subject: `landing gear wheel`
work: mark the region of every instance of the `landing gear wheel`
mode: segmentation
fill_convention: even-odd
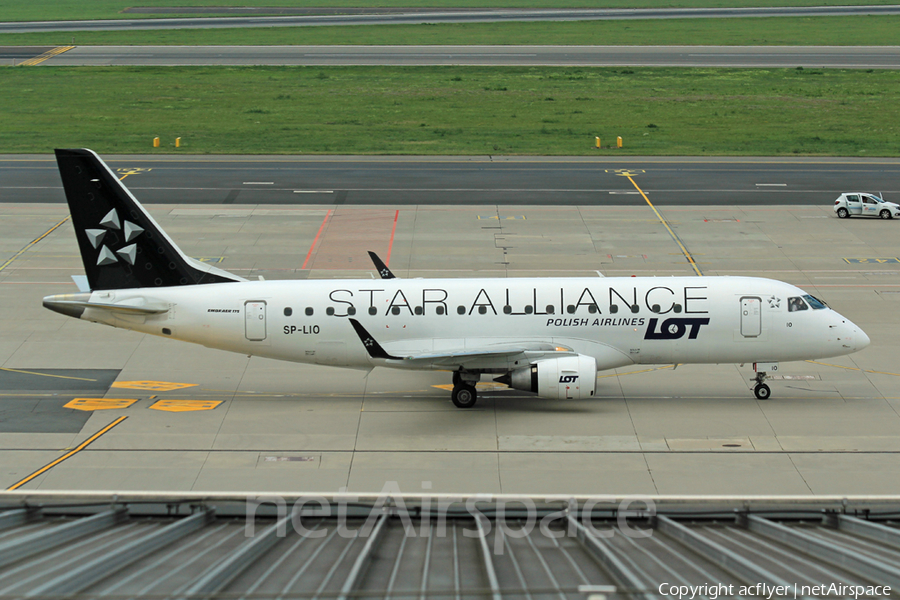
[[[892,217],[890,211],[885,209],[880,212],[880,218],[885,220],[893,218]]]
[[[754,391],[756,397],[761,400],[766,400],[770,397],[771,391],[768,385],[764,384],[759,384],[755,386]]]
[[[454,405],[459,408],[471,408],[476,404],[477,398],[477,394],[475,389],[472,385],[462,384],[464,385],[455,386],[453,389],[451,398]]]
[[[842,207],[838,209],[837,214],[839,218],[845,218],[849,217],[849,213],[847,209]]]

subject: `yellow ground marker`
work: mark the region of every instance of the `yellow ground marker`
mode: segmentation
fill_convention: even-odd
[[[203,400],[160,400],[149,407],[150,409],[171,412],[180,412],[201,411],[212,410],[218,407],[223,401]]]
[[[118,409],[124,409],[129,407],[138,401],[135,399],[122,399],[100,398],[74,398],[73,400],[64,405],[64,407],[77,410],[88,411]]]
[[[41,468],[9,487],[6,491],[11,491],[16,489],[40,475],[48,471],[52,468],[83,450],[89,445],[100,437],[125,420],[127,416],[122,416],[117,419],[93,435],[73,450]]]
[[[31,242],[10,258],[1,265],[0,266],[0,271],[4,270],[8,266],[20,256],[36,244],[42,240],[59,227],[68,221],[69,217],[67,216],[43,234]]]
[[[896,373],[866,369],[855,367],[851,367],[827,363],[822,362],[813,360],[807,360],[804,362],[841,369],[857,371],[865,373],[889,375],[890,376],[900,376],[900,373]]]
[[[193,384],[157,381],[124,381],[113,383],[110,387],[117,388],[143,390],[160,392],[177,390],[196,386],[199,384]]]
[[[70,376],[57,375],[53,374],[41,373],[31,371],[8,368],[0,368],[0,371],[4,371],[39,376],[84,381],[96,382],[96,379],[85,378]]]
[[[59,46],[48,51],[36,57],[24,61],[18,66],[36,66],[49,59],[75,48],[75,46]]]
[[[618,175],[627,177],[653,211],[669,233],[672,238],[680,248],[682,253],[698,276],[702,276],[702,273],[698,267],[693,257],[677,235],[671,228],[667,222],[648,198],[632,177],[632,173],[626,171]]]

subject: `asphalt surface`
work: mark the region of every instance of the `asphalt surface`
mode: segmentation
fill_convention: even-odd
[[[405,14],[378,14],[291,16],[262,16],[101,20],[81,21],[15,22],[0,23],[0,33],[59,32],[93,30],[126,30],[236,28],[252,27],[403,24],[524,21],[560,21],[691,18],[778,17],[840,16],[855,15],[900,15],[900,6],[848,6],[842,7],[715,8],[711,9],[579,9],[557,10],[498,10],[476,11],[447,9],[443,11],[423,12],[412,12]]]
[[[900,46],[882,47],[797,47],[667,46],[78,46],[45,60],[39,64],[51,66],[160,65],[405,65],[417,66],[440,65],[523,66],[669,66],[692,67],[811,68],[900,69]],[[0,60],[7,58],[0,49]]]
[[[887,200],[900,200],[900,159],[777,158],[510,157],[210,156],[160,156],[103,156],[111,168],[126,176],[125,184],[144,203],[192,204],[361,205],[475,205],[482,204],[533,205],[638,206],[646,204],[637,187],[656,205],[828,205],[842,191],[882,192]],[[0,155],[0,203],[60,203],[65,202],[55,161],[50,155]]]

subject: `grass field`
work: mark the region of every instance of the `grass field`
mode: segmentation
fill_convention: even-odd
[[[177,8],[170,13],[153,15],[122,12],[129,7],[177,7],[181,6],[208,7],[245,7],[249,6],[282,7],[421,7],[447,8],[458,7],[529,8],[669,8],[770,6],[869,5],[888,5],[897,4],[897,0],[842,0],[829,2],[820,0],[491,0],[488,4],[483,0],[142,0],[136,3],[131,0],[35,0],[28,2],[16,0],[0,0],[0,21],[84,20],[88,19],[143,18],[178,16]]]
[[[542,44],[555,45],[788,45],[895,45],[900,43],[900,16],[856,17],[694,19],[567,22],[357,26],[333,27],[288,27],[233,29],[139,31],[113,31],[0,35],[0,45],[290,45],[294,44],[317,45],[391,44],[488,45]]]
[[[599,135],[607,147],[620,135],[626,144],[622,150],[603,149],[599,152],[644,155],[774,155],[793,154],[860,156],[898,155],[900,138],[900,72],[888,71],[608,68],[344,67],[198,68],[2,68],[0,92],[0,153],[48,152],[56,147],[90,147],[102,153],[148,153],[154,136],[163,138],[161,152],[172,153],[175,137],[182,137],[183,153],[498,154],[595,155],[594,138]]]

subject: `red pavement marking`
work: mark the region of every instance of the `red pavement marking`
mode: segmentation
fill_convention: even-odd
[[[338,209],[331,214],[327,228],[323,230],[307,266],[311,269],[346,270],[354,269],[370,271],[374,268],[366,252],[372,250],[383,258],[387,256],[386,265],[389,260],[399,211],[387,209]],[[390,230],[390,238],[386,239]]]

